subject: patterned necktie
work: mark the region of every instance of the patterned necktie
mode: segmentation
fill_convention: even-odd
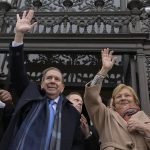
[[[49,103],[49,109],[50,113],[49,124],[47,135],[47,140],[46,138],[47,143],[46,141],[46,146],[45,150],[48,150],[50,141],[51,139],[53,129],[54,123],[55,114],[54,105],[56,105],[56,102],[54,100],[50,100]]]

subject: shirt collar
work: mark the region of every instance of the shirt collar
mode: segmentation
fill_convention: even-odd
[[[59,96],[55,99],[54,100],[57,105],[60,97],[60,96]]]

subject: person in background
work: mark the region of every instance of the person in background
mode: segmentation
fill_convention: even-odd
[[[24,61],[23,42],[24,34],[33,28],[36,23],[32,23],[34,13],[33,9],[28,11],[24,11],[21,18],[18,13],[17,16],[16,31],[14,41],[10,45],[10,60],[9,65],[10,67],[11,81],[17,93],[20,97],[18,101],[10,123],[6,131],[0,144],[0,149],[3,150],[80,150],[80,145],[76,146],[77,135],[76,134],[78,130],[80,123],[80,115],[67,99],[63,95],[64,88],[65,88],[63,76],[60,70],[54,67],[50,67],[44,70],[42,74],[41,84],[39,85],[36,83],[29,80],[25,68]]]
[[[80,139],[84,146],[84,149],[87,150],[98,150],[100,149],[100,145],[99,138],[98,134],[95,128],[91,125],[89,125],[87,120],[83,114],[82,115],[83,100],[81,94],[78,92],[72,92],[70,93],[65,97],[72,103],[72,104],[77,110],[81,115],[80,122],[80,128],[82,133],[81,135],[81,139]]]
[[[140,103],[136,93],[132,87],[124,84],[120,84],[113,90],[112,95],[112,101],[110,107],[106,107],[103,103],[100,94],[101,89],[103,80],[112,68],[117,58],[112,55],[113,51],[111,51],[107,48],[101,51],[102,61],[102,67],[95,76],[93,80],[85,85],[85,91],[84,96],[85,104],[86,108],[91,119],[99,134],[101,141],[101,149],[104,150],[127,150],[131,149],[136,150],[150,150],[150,117],[140,110]]]
[[[12,114],[14,108],[12,102],[12,97],[10,92],[6,90],[2,89],[0,89],[0,140],[1,140],[4,133],[7,128],[8,125],[11,118]]]

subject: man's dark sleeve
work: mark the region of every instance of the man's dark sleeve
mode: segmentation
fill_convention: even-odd
[[[90,130],[92,134],[91,135],[91,136],[86,139],[85,140],[85,150],[99,150],[100,148],[100,144],[99,137],[97,131],[94,127],[95,126],[90,126]]]
[[[10,105],[5,107],[6,108],[0,108],[0,139],[1,141],[2,137],[8,126],[11,118],[14,110],[14,107],[11,103]]]
[[[16,47],[12,47],[12,44],[10,44],[9,49],[10,50],[9,61],[10,77],[11,82],[13,87],[14,87],[17,92],[18,96],[20,96],[29,83],[29,79],[28,79],[24,63],[24,58],[23,45],[18,46]]]

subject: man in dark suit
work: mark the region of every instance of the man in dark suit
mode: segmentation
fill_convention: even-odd
[[[93,125],[89,124],[88,123],[87,119],[86,118],[82,113],[83,101],[81,94],[78,92],[74,91],[74,92],[69,93],[66,97],[72,104],[77,110],[81,115],[80,122],[80,131],[81,131],[79,135],[80,135],[79,143],[83,143],[82,144],[85,150],[99,150],[100,148],[100,142],[97,130],[95,129]]]
[[[17,15],[16,32],[14,40],[10,46],[10,66],[11,80],[20,98],[17,103],[12,119],[8,128],[2,140],[0,147],[1,150],[73,150],[79,150],[80,145],[76,146],[76,142],[77,138],[76,134],[79,127],[79,121],[80,115],[67,99],[63,96],[64,84],[63,77],[61,72],[58,68],[52,67],[48,68],[43,71],[41,85],[39,86],[34,82],[29,81],[25,69],[23,55],[23,41],[24,33],[30,30],[37,23],[32,23],[32,19],[34,15],[34,10],[29,10],[28,12],[24,11],[21,19],[18,13]]]

